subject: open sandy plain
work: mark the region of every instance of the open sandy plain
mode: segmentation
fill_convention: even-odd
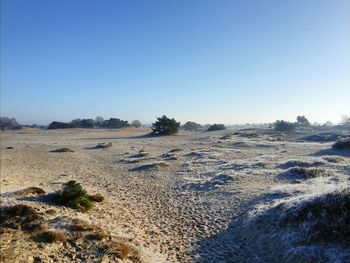
[[[269,222],[259,227],[259,222],[253,223],[256,215],[281,201],[313,196],[349,186],[350,158],[348,153],[331,151],[332,142],[299,141],[294,139],[305,135],[299,133],[289,137],[282,133],[250,130],[239,132],[232,130],[214,132],[180,133],[174,136],[154,137],[147,135],[150,130],[129,128],[120,130],[86,129],[62,130],[26,130],[1,132],[1,189],[3,206],[18,203],[29,204],[48,217],[52,228],[59,228],[68,220],[79,217],[92,222],[111,234],[126,240],[138,248],[140,262],[278,262],[295,260],[284,253],[289,245],[280,241],[277,236],[267,234]],[[1,241],[1,252],[10,255],[8,262],[123,262],[118,259],[111,259],[107,253],[100,253],[91,240],[89,252],[70,242],[49,244],[32,241],[23,234],[5,232]],[[16,191],[31,186],[39,187],[48,192],[60,190],[63,183],[73,179],[82,184],[89,192],[102,194],[106,199],[87,213],[81,213],[69,208],[52,205],[39,198],[15,196]],[[316,167],[331,175],[305,180],[300,180],[287,172],[294,167]],[[49,151],[66,146],[75,152],[58,153]],[[96,144],[112,142],[112,147],[104,149],[95,149]],[[338,257],[340,263],[346,259],[346,253]],[[307,258],[299,257],[301,263]],[[44,213],[50,209],[55,213]]]

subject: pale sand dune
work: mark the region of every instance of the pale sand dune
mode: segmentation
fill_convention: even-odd
[[[264,262],[278,261],[282,256],[273,252],[279,248],[277,240],[265,240],[252,247],[246,239],[255,238],[258,233],[243,234],[242,226],[252,209],[260,203],[275,198],[267,195],[272,189],[286,184],[285,180],[279,180],[277,176],[284,172],[285,168],[298,162],[312,166],[319,162],[321,168],[331,170],[336,175],[344,173],[349,167],[349,156],[342,156],[337,163],[329,157],[316,156],[312,154],[330,148],[331,143],[314,143],[289,141],[278,133],[275,140],[273,134],[258,136],[242,136],[242,132],[233,136],[234,131],[228,131],[204,133],[181,133],[175,136],[159,137],[147,136],[148,129],[96,130],[74,129],[76,130],[53,130],[49,131],[29,130],[1,133],[1,193],[32,186],[40,187],[49,192],[61,189],[62,183],[72,180],[77,180],[89,191],[101,193],[105,198],[104,202],[100,203],[90,212],[82,214],[67,208],[57,208],[59,213],[69,216],[83,216],[117,236],[126,237],[141,248],[145,262],[250,262],[259,258]],[[27,249],[31,254],[50,252],[50,245],[45,245],[44,249],[36,244],[28,243]],[[42,209],[48,209],[49,205],[28,200],[26,202]],[[93,149],[97,144],[111,142],[113,146],[103,149]],[[59,148],[68,148],[74,151],[59,153],[50,151]],[[7,202],[24,202],[10,198]],[[74,259],[62,258],[68,262]]]

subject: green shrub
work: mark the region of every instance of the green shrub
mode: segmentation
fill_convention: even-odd
[[[62,205],[75,209],[82,211],[87,211],[93,208],[93,204],[89,199],[87,193],[87,192],[80,184],[73,180],[71,181],[70,181],[65,184],[60,197],[58,201]]]
[[[169,135],[177,133],[179,129],[180,123],[181,122],[175,122],[177,121],[173,118],[171,119],[163,115],[162,117],[158,117],[156,122],[152,124],[152,133],[158,135]]]
[[[212,131],[225,130],[226,128],[224,124],[214,124],[210,126],[207,130],[208,132]]]
[[[282,120],[277,120],[274,124],[274,129],[277,131],[293,131],[295,130],[297,125],[295,123],[289,122]]]

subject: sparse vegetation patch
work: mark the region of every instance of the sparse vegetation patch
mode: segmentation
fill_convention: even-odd
[[[350,150],[350,138],[348,139],[346,139],[338,141],[334,144],[333,144],[332,148],[336,150]]]
[[[27,205],[21,204],[10,206],[0,208],[0,226],[2,227],[14,229],[21,230],[28,232],[36,232],[44,229],[45,227],[44,220],[42,216],[33,208]]]

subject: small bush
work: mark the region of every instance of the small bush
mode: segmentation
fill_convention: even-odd
[[[344,139],[346,140],[337,141],[337,142],[333,144],[332,148],[336,150],[350,150],[350,139]]]
[[[180,123],[181,122],[176,122],[175,118],[171,119],[169,118],[164,115],[161,117],[157,118],[157,120],[156,122],[152,124],[152,133],[158,135],[171,135],[177,133],[179,129]]]
[[[80,184],[73,180],[65,184],[62,192],[60,197],[59,198],[59,203],[65,206],[82,211],[87,211],[93,208],[93,204],[88,198],[87,192]]]
[[[57,199],[56,202],[60,204],[61,205],[75,209],[76,209],[83,212],[87,211],[93,208],[93,203],[91,202],[101,202],[105,199],[102,195],[98,194],[92,195],[88,195],[86,190],[78,183],[73,180],[68,182],[64,185],[62,192],[56,195]]]
[[[282,120],[277,120],[274,124],[274,129],[277,131],[293,131],[295,130],[297,125],[295,123],[289,122]]]
[[[224,124],[214,124],[210,126],[207,130],[208,132],[213,131],[225,130],[226,128]]]

